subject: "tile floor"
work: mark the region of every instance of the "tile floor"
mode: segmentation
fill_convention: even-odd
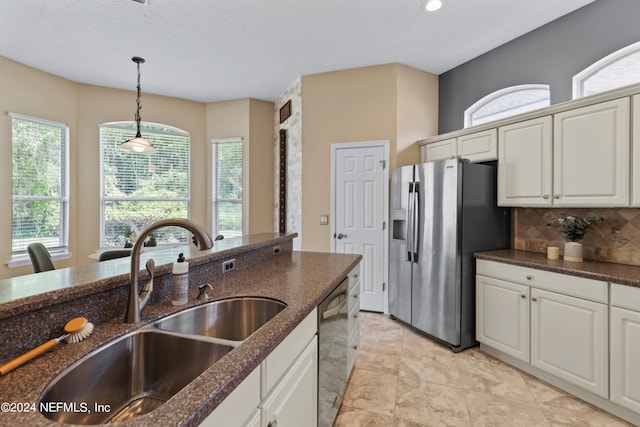
[[[613,426],[631,426],[625,422],[538,380],[483,353],[477,347],[455,354],[446,347],[381,314],[362,312],[360,351],[334,427],[358,427],[479,426]]]

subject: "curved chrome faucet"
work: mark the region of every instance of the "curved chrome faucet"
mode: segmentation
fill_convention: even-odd
[[[135,323],[141,321],[141,311],[147,303],[153,288],[153,275],[154,263],[152,259],[147,262],[146,267],[150,275],[150,281],[143,287],[142,292],[138,292],[138,273],[140,261],[140,253],[145,239],[154,231],[160,228],[171,226],[176,226],[189,230],[194,236],[194,242],[200,250],[205,250],[213,247],[213,242],[210,236],[204,229],[188,220],[176,218],[157,221],[143,230],[137,238],[131,253],[130,287],[128,301],[124,321],[126,323]]]

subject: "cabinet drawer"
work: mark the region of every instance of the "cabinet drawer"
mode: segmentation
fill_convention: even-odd
[[[360,317],[359,304],[356,304],[358,305],[352,307],[349,312],[348,317],[348,326],[347,328],[350,334],[355,328],[359,327],[360,321]]]
[[[640,312],[640,288],[630,286],[615,284],[611,283],[611,305]]]
[[[351,331],[348,342],[347,359],[347,378],[348,378],[354,366],[359,349],[360,341],[360,328],[358,327]]]
[[[608,302],[607,282],[590,279],[531,268],[524,267],[498,262],[483,260],[477,260],[477,274],[500,279],[529,286],[534,288],[543,289],[562,294],[590,300],[597,302],[604,303]]]
[[[264,398],[302,352],[317,332],[317,309],[314,309],[285,339],[261,364],[261,372],[262,376],[261,387],[261,398]]]

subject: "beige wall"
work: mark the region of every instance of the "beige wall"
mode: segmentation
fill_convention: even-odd
[[[438,80],[437,76],[397,64],[383,65],[302,76],[302,140],[303,234],[302,250],[329,251],[331,243],[330,227],[319,225],[319,215],[331,213],[330,162],[332,143],[390,140],[390,167],[419,162],[418,148],[413,146],[418,139],[437,134],[437,92]]]
[[[273,207],[274,181],[274,149],[273,145],[274,131],[274,103],[270,102],[250,99],[250,130],[249,137],[250,148],[249,159],[250,163],[248,180],[250,196],[249,205],[249,234],[274,231],[274,211]]]
[[[243,193],[244,218],[246,222],[244,226],[247,234],[273,231],[273,148],[272,144],[274,128],[273,117],[274,103],[252,99],[241,99],[237,100],[212,103],[207,105],[206,112],[208,132],[208,141],[219,138],[242,137],[244,142],[243,146],[245,167],[249,174],[244,178],[250,183]],[[208,168],[210,168],[211,148],[209,143],[207,149]],[[208,190],[210,195],[211,188],[208,182]],[[210,215],[210,206],[208,206],[208,215]]]
[[[406,66],[398,65],[397,86],[397,142],[395,167],[419,163],[419,148],[416,141],[438,134],[438,76],[431,74]]]
[[[4,112],[13,112],[68,124],[70,131],[70,208],[69,248],[73,256],[68,260],[54,262],[57,268],[96,262],[88,257],[99,248],[100,188],[99,168],[99,125],[106,122],[132,120],[135,112],[135,91],[126,91],[74,83],[0,57],[0,146],[6,154],[11,152],[11,120]],[[210,191],[209,184],[210,140],[215,137],[242,136],[252,145],[254,154],[251,175],[262,181],[249,190],[257,196],[250,200],[251,212],[257,219],[250,219],[250,232],[271,231],[273,224],[272,182],[273,176],[272,144],[273,140],[273,103],[246,99],[225,103],[206,104],[168,97],[149,94],[142,92],[142,121],[166,124],[187,131],[191,139],[191,175],[190,182],[191,196],[190,217],[197,223],[210,229]],[[11,258],[11,202],[0,203],[0,279],[31,273],[31,265],[8,269],[6,264]],[[0,156],[0,200],[11,201],[11,155]]]
[[[6,113],[13,112],[67,124],[70,129],[70,147],[69,160],[72,166],[77,162],[77,152],[78,138],[74,131],[76,123],[76,97],[77,87],[75,83],[33,69],[0,56],[0,128],[0,148],[4,154],[0,158],[0,230],[0,278],[30,273],[34,270],[29,266],[10,269],[5,264],[11,260],[12,178],[12,166],[11,119]],[[78,204],[76,200],[77,188],[73,169],[70,176],[70,221],[77,220]],[[70,247],[73,252],[77,250],[77,233],[70,233]],[[56,263],[62,266],[70,265],[73,260]]]

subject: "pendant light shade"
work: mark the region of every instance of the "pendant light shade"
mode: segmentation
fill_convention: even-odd
[[[137,135],[133,138],[128,140],[120,145],[119,148],[128,151],[132,151],[138,153],[154,153],[157,151],[150,142],[141,136],[140,124],[141,122],[140,112],[141,108],[141,97],[140,74],[140,64],[146,61],[140,57],[133,57],[131,60],[137,64],[137,108],[135,116]]]

